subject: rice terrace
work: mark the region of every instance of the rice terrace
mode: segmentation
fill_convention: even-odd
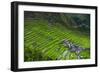
[[[40,12],[24,11],[24,61],[28,62],[29,61],[44,61],[61,60],[71,60],[86,59],[90,59],[90,49],[91,51],[90,44],[90,15],[88,14],[69,13],[64,13],[46,12]]]

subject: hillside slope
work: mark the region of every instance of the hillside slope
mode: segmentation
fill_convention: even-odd
[[[75,44],[84,48],[90,48],[90,40],[89,36],[83,33],[73,29],[69,29],[61,24],[57,23],[53,23],[53,25],[49,23],[45,20],[26,20],[24,26],[24,51],[25,49],[24,54],[24,59],[25,57],[24,61],[37,61],[52,60],[68,60],[77,59],[77,57],[75,53],[74,52],[70,53],[68,53],[68,47],[66,47],[62,45],[58,44],[64,39],[66,39],[70,41],[70,42]],[[81,54],[82,59],[86,59],[90,58],[90,50],[87,50],[80,53],[80,56]]]

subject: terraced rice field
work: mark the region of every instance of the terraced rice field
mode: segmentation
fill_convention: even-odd
[[[90,40],[89,36],[76,30],[68,29],[64,26],[62,24],[56,23],[49,24],[48,21],[44,20],[25,20],[24,29],[24,61],[38,61],[53,60],[70,60],[77,59],[77,57],[75,53],[70,53],[67,55],[66,55],[68,51],[68,47],[66,47],[62,45],[58,44],[64,39],[66,39],[75,44],[80,46],[84,48],[90,48]],[[85,50],[87,51],[84,51],[80,53],[83,60],[84,59],[89,59],[90,57],[90,50]]]

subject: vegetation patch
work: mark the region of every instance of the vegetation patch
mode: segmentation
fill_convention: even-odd
[[[90,57],[90,26],[89,15],[87,14],[80,14],[58,13],[39,12],[31,12],[27,11],[25,12],[24,13],[24,46],[24,61],[39,61],[56,60],[67,60],[84,59],[89,59]]]

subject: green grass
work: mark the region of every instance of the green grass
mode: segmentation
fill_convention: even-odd
[[[59,43],[64,39],[66,39],[71,40],[69,41],[84,48],[90,48],[90,40],[89,36],[83,33],[76,30],[69,29],[61,24],[57,23],[53,24],[55,25],[48,26],[48,22],[45,20],[27,20],[26,22],[25,20],[24,29],[24,61],[38,61],[51,60],[55,60],[59,58],[60,56],[60,60],[68,60],[77,59],[76,54],[74,53],[70,53],[68,57],[67,56],[63,56],[63,55],[66,50],[67,53],[67,49],[69,49],[63,46],[61,47],[63,48],[58,49],[59,47]],[[90,54],[89,50],[87,51],[85,51],[81,52],[81,54],[83,58],[83,59],[87,59],[90,58]]]

